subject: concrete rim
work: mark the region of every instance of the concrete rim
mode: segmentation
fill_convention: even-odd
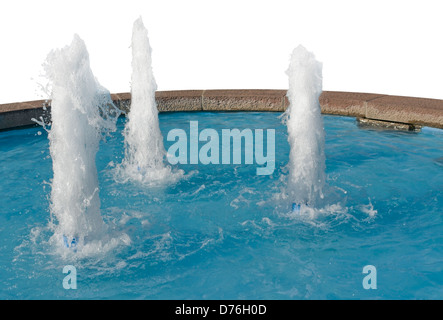
[[[428,126],[443,129],[443,100],[369,93],[330,91],[323,91],[319,101],[323,114],[340,115],[393,123],[398,123],[416,126]],[[248,90],[238,89],[236,90],[190,90],[156,91],[156,101],[159,112],[196,111],[226,111],[284,112],[289,104],[286,94],[288,90],[252,89]],[[0,130],[11,129],[36,124],[31,118],[39,119],[43,118],[45,122],[50,122],[50,101],[40,100],[4,104],[0,104]],[[117,106],[125,112],[129,110],[131,93],[117,93],[110,96]]]

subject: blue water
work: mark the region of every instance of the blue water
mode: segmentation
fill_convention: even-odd
[[[354,118],[325,116],[327,189],[325,200],[330,205],[318,210],[312,217],[293,215],[279,196],[286,185],[284,179],[289,152],[286,129],[277,113],[173,113],[159,115],[166,151],[173,142],[166,141],[167,132],[175,127],[189,131],[189,121],[199,121],[199,127],[219,130],[226,128],[276,129],[276,169],[271,176],[256,176],[257,164],[247,165],[176,165],[186,173],[185,178],[175,185],[149,188],[134,184],[115,184],[112,174],[113,165],[122,161],[124,151],[122,131],[125,119],[119,119],[118,131],[101,144],[97,157],[100,187],[101,213],[111,232],[126,233],[131,240],[131,245],[121,245],[108,252],[79,256],[75,254],[60,257],[47,242],[51,236],[49,204],[52,171],[47,134],[42,128],[34,128],[0,132],[0,299],[443,299],[443,130],[425,128],[420,132],[405,132],[359,128]],[[77,289],[65,290],[62,285],[65,265],[74,265],[77,271]],[[377,289],[364,289],[362,269],[368,264],[376,267]]]

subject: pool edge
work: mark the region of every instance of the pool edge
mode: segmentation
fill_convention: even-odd
[[[443,100],[371,93],[333,91],[323,91],[319,100],[322,113],[325,114],[346,116],[381,121],[407,124],[417,126],[428,126],[443,129]],[[156,91],[156,101],[159,112],[202,111],[225,111],[283,112],[289,104],[286,94],[288,90],[268,89],[231,89],[227,90],[182,90]],[[50,101],[42,100],[31,101],[0,104],[0,130],[7,130],[36,124],[31,118],[40,119],[41,116],[46,123],[50,118]],[[111,98],[117,106],[125,112],[129,110],[131,94],[127,92],[111,94]]]

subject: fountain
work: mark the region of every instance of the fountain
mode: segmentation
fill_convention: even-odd
[[[168,179],[178,178],[182,173],[182,171],[173,172],[170,166],[164,164],[164,160],[166,153],[163,143],[163,138],[159,127],[158,112],[155,97],[155,92],[157,87],[152,69],[151,49],[147,31],[141,17],[134,22],[132,38],[132,67],[131,90],[131,101],[130,110],[124,131],[125,145],[125,157],[122,162],[116,169],[116,180],[121,182],[134,181],[146,184],[151,184],[159,182],[163,182]]]
[[[299,212],[302,206],[315,207],[323,197],[323,188],[325,184],[325,176],[324,131],[319,100],[322,90],[322,64],[316,60],[313,54],[300,45],[293,51],[287,72],[289,79],[289,88],[287,94],[289,105],[285,113],[290,148],[288,186],[288,196],[293,201],[292,212]]]
[[[62,238],[65,246],[74,248],[86,238],[91,239],[99,239],[107,228],[100,213],[99,189],[95,159],[101,138],[107,133],[116,130],[115,122],[121,112],[113,105],[109,92],[98,83],[91,70],[88,53],[84,41],[76,34],[70,45],[50,52],[44,65],[46,75],[52,87],[52,101],[51,105],[52,125],[49,133],[50,147],[50,154],[52,158],[53,172],[52,188],[50,197],[51,225],[54,229],[54,239],[58,244]]]

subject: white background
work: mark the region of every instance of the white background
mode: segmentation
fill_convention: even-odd
[[[288,89],[286,71],[292,50],[301,43],[323,63],[323,90],[368,92],[443,99],[443,4],[439,1],[422,0],[416,1],[373,0],[369,1],[295,1],[273,0],[264,1],[228,0],[217,1],[171,0],[148,1],[124,0],[119,1],[79,0],[62,1],[40,0],[36,1],[2,0],[0,4],[0,103],[14,102],[46,98],[39,88],[41,66],[50,50],[69,45],[75,32],[85,41],[90,55],[92,69],[100,83],[114,93],[130,91],[132,23],[141,15],[148,30],[153,54],[153,69],[159,90],[204,89]]]

